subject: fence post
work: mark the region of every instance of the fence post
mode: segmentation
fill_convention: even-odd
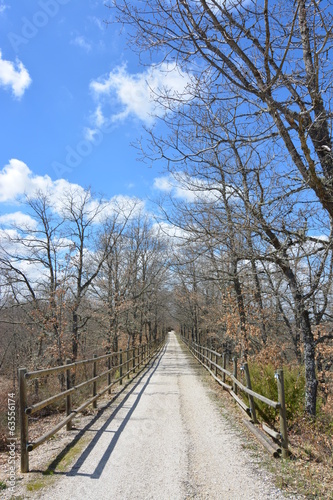
[[[225,369],[226,369],[226,355],[224,351],[222,354],[222,368]],[[226,377],[226,376],[225,372],[222,372],[222,382],[225,383]]]
[[[71,399],[71,394],[66,395],[66,413],[67,417],[71,413],[72,409]],[[66,368],[66,388],[67,390],[71,388],[71,381],[70,368]],[[69,421],[66,425],[66,430],[69,431],[72,429],[72,421]],[[66,359],[66,365],[72,364],[70,359]]]
[[[109,351],[108,355],[109,354],[107,366],[108,366],[108,386],[112,385],[111,384],[112,379],[111,378],[111,371],[112,365],[111,358],[112,360],[112,355]],[[109,387],[108,392],[109,395],[111,395],[111,387]]]
[[[94,361],[93,366],[93,377],[96,377],[97,375],[97,363],[98,362]],[[93,384],[93,396],[96,396],[97,394],[97,381],[94,381]],[[97,400],[96,400],[94,401],[93,402],[93,408],[97,408]],[[93,358],[95,358],[98,356],[95,354],[94,353]]]
[[[127,361],[126,366],[127,375],[127,379],[130,379],[129,367],[130,353],[130,349],[127,349],[127,353],[126,358]]]
[[[135,374],[136,362],[136,355],[135,353],[136,349],[137,348],[133,347],[133,371]]]
[[[217,368],[218,362],[218,356],[216,352],[215,354],[215,366],[216,364],[215,369],[215,375],[217,378],[218,374],[218,366]]]
[[[233,359],[233,375],[237,380],[237,356],[234,356]],[[238,387],[234,380],[233,383],[233,391],[236,395],[238,391]]]
[[[248,395],[250,408],[252,417],[253,423],[257,423],[256,412],[254,399],[252,395]],[[252,390],[252,386],[251,383],[250,374],[247,361],[243,364],[244,374],[245,372],[246,384],[248,389]]]
[[[122,349],[120,349],[119,352],[119,375],[120,380],[119,382],[121,386],[122,384],[122,378],[123,372],[122,361],[123,363]]]
[[[20,430],[21,452],[21,472],[25,473],[29,471],[29,457],[27,448],[28,442],[28,416],[25,412],[27,405],[27,391],[25,375],[27,372],[27,368],[22,368],[18,370],[19,382],[19,393],[20,415]]]
[[[278,400],[280,404],[280,409],[279,407],[280,415],[280,428],[281,438],[282,458],[288,458],[289,454],[288,445],[287,422],[286,415],[285,399],[284,380],[283,369],[278,369],[276,373],[277,384],[278,388]]]

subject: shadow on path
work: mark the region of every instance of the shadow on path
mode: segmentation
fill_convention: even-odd
[[[151,364],[144,372],[131,388],[124,398],[98,431],[87,447],[74,464],[69,472],[61,472],[55,470],[61,461],[66,455],[75,445],[83,435],[91,429],[105,411],[109,408],[116,398],[122,394],[126,387],[119,393],[105,406],[97,414],[78,434],[73,440],[56,458],[50,465],[44,474],[48,474],[52,473],[56,475],[79,476],[88,476],[94,479],[98,479],[101,475],[118,441],[121,434],[126,426],[146,389],[149,384],[152,377],[159,366],[167,348],[168,341],[160,352],[155,358]],[[92,474],[80,473],[79,470],[87,459],[101,437],[117,414],[123,407],[129,398],[135,391],[142,381],[149,374],[146,381],[119,427],[114,433],[109,445],[104,453],[95,470]],[[33,472],[43,472],[34,470]]]

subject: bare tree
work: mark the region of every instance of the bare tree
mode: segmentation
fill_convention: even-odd
[[[107,255],[98,276],[93,285],[93,296],[97,298],[100,323],[106,334],[107,349],[118,350],[120,338],[127,337],[127,345],[134,345],[137,339],[140,344],[145,337],[146,342],[156,337],[160,319],[163,324],[165,319],[161,313],[162,306],[161,302],[167,278],[167,260],[165,254],[165,244],[158,233],[154,228],[150,219],[135,203],[132,210],[120,216],[116,229],[112,227],[112,236],[108,241]],[[104,233],[109,234],[110,230],[106,228]]]
[[[65,353],[63,341],[64,325],[64,306],[65,296],[64,279],[66,275],[66,269],[63,265],[63,256],[68,250],[68,243],[63,237],[63,219],[52,211],[49,195],[39,192],[33,197],[26,199],[26,205],[29,210],[31,222],[12,225],[10,229],[4,230],[2,234],[0,263],[5,282],[5,286],[12,299],[12,307],[23,308],[26,315],[24,319],[21,313],[17,312],[17,321],[37,330],[38,348],[35,361],[42,356],[44,349],[44,343],[49,346],[55,343],[58,363],[63,362]]]
[[[210,112],[217,111],[227,100],[237,107],[237,121],[251,123],[251,133],[246,133],[246,139],[252,142],[263,141],[272,135],[280,138],[302,178],[313,190],[324,208],[333,216],[332,180],[331,100],[332,96],[331,37],[333,22],[329,1],[319,3],[314,0],[299,0],[295,2],[269,1],[214,0],[193,2],[185,0],[172,2],[166,7],[164,1],[158,0],[136,3],[113,0],[113,7],[118,15],[118,22],[130,25],[128,32],[132,48],[136,47],[140,53],[149,52],[161,60],[176,60],[179,68],[186,69],[193,75],[193,97],[190,104],[199,99],[202,106],[210,105]],[[174,105],[179,112],[180,95],[173,99],[173,105],[160,88],[161,100],[169,109]],[[187,87],[186,94],[191,92]]]
[[[77,359],[81,329],[86,325],[90,318],[89,311],[80,309],[81,304],[99,273],[108,255],[110,242],[114,236],[112,228],[106,232],[99,227],[103,219],[103,214],[109,206],[101,200],[93,199],[90,190],[73,189],[65,194],[62,206],[62,210],[67,232],[67,237],[71,242],[71,254],[69,263],[68,292],[71,304],[72,360]],[[111,225],[115,226],[117,218],[114,218]],[[98,234],[103,233],[102,240]]]

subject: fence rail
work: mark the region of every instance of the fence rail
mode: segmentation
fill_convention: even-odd
[[[125,378],[130,379],[130,374],[135,374],[136,370],[145,366],[150,360],[163,347],[164,339],[156,341],[126,350],[108,354],[72,363],[68,360],[65,365],[30,372],[25,368],[19,368],[19,395],[20,399],[19,410],[20,414],[21,472],[29,472],[29,453],[53,436],[57,432],[66,425],[69,431],[72,427],[70,421],[91,404],[96,408],[98,399],[107,392],[111,394],[112,387],[116,384],[122,385]],[[66,416],[49,431],[32,442],[29,442],[29,416],[54,403],[64,399],[66,403]],[[66,389],[60,392],[34,404],[28,405],[28,391],[27,382],[55,374],[64,376]],[[83,402],[80,406],[74,409],[72,407],[72,395],[88,385],[92,385],[91,397]],[[92,367],[92,377],[76,385],[74,375],[76,368],[85,365]],[[98,363],[102,361],[107,361],[107,369],[98,374]],[[98,382],[105,380],[104,385],[98,390]]]
[[[200,345],[181,335],[182,340],[187,346],[192,354],[208,371],[212,376],[222,387],[228,391],[242,409],[251,419],[253,424],[257,424],[256,408],[254,398],[279,411],[280,429],[280,434],[271,428],[265,423],[262,424],[262,428],[265,433],[279,443],[280,448],[276,448],[269,442],[265,438],[255,426],[249,427],[263,444],[274,456],[278,456],[281,451],[283,459],[289,457],[286,412],[284,386],[284,378],[282,369],[276,370],[275,377],[277,382],[278,394],[278,401],[274,401],[252,390],[250,374],[248,364],[244,363],[240,366],[240,370],[244,373],[246,381],[246,386],[238,379],[238,362],[237,357],[233,357],[233,372],[229,371],[226,367],[227,363],[227,357],[226,353],[219,353],[205,346]],[[238,394],[238,389],[248,395],[248,405]],[[229,385],[226,381],[227,377],[230,381]]]

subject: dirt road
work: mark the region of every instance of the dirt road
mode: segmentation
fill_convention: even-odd
[[[52,487],[37,496],[48,500],[81,499],[116,500],[131,499],[177,500],[189,498],[204,499],[247,499],[279,499],[284,497],[255,466],[244,449],[241,438],[222,415],[193,368],[193,360],[180,346],[174,333],[170,333],[166,347],[148,370],[129,391],[118,410],[95,433],[91,443],[64,477],[57,478]]]

